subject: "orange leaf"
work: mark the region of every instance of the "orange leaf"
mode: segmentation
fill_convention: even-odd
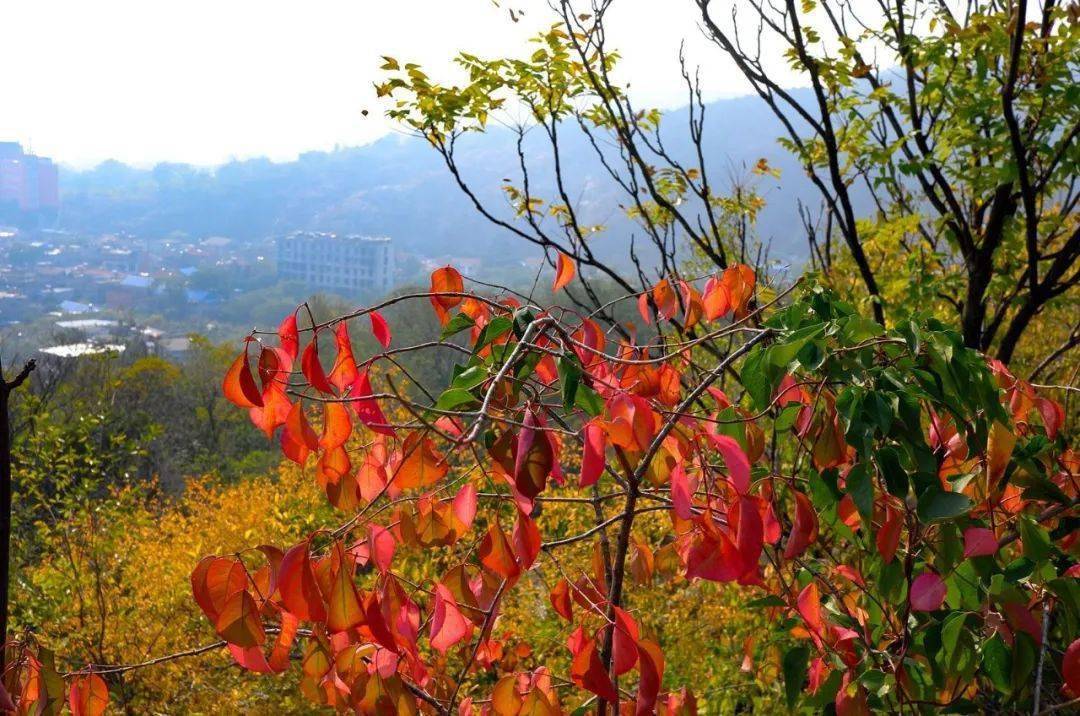
[[[254,599],[248,591],[245,589],[231,594],[215,622],[215,628],[217,632],[225,641],[240,647],[252,647],[262,644],[265,640],[265,635],[258,611],[258,607]]]
[[[353,562],[347,555],[341,542],[336,542],[331,555],[331,580],[329,593],[326,626],[330,632],[341,632],[364,622],[364,611],[353,578]]]
[[[572,258],[561,252],[558,252],[557,269],[552,290],[556,292],[565,287],[575,277],[576,271],[576,264]]]
[[[987,440],[986,459],[986,466],[988,482],[991,487],[995,486],[998,481],[1004,474],[1017,439],[1015,434],[1006,426],[995,420],[991,426]]]
[[[797,608],[800,615],[805,621],[814,640],[818,644],[824,626],[821,615],[820,598],[818,589],[815,582],[810,582],[799,594],[797,600]]]
[[[457,270],[449,266],[445,266],[434,271],[431,276],[430,293],[430,300],[439,318],[441,324],[445,325],[449,319],[448,310],[459,304],[462,300],[462,296],[445,295],[449,293],[462,293],[464,289],[462,277]]]
[[[886,564],[890,563],[894,557],[899,544],[901,532],[903,525],[903,514],[891,507],[886,507],[885,515],[885,521],[875,537],[877,549]]]
[[[562,577],[551,591],[549,597],[552,606],[557,613],[569,622],[573,623],[572,604],[570,596],[570,586],[568,581]]]
[[[248,340],[245,344],[243,353],[236,358],[228,370],[223,380],[222,389],[225,396],[229,401],[242,408],[262,407],[263,403],[262,396],[253,376],[248,361]]]
[[[703,297],[704,313],[707,320],[713,321],[727,314],[732,309],[731,296],[728,287],[714,277],[709,279],[706,284]]]
[[[604,667],[593,639],[589,639],[584,644],[580,651],[575,654],[572,661],[570,674],[574,683],[580,687],[585,689],[610,702],[618,702],[618,695],[612,682]]]
[[[323,404],[324,416],[323,434],[318,444],[324,449],[329,450],[344,445],[351,433],[351,423],[348,411],[343,403],[335,402],[327,402]]]
[[[435,448],[432,441],[417,430],[409,434],[405,440],[401,449],[401,459],[392,479],[395,486],[401,490],[419,487],[426,487],[439,481],[445,477],[449,467],[445,459]]]
[[[309,552],[310,544],[307,540],[294,546],[285,553],[278,570],[277,587],[286,610],[301,620],[319,622],[326,619],[326,609],[312,567]]]
[[[492,523],[481,542],[478,552],[482,564],[491,572],[507,580],[515,580],[519,575],[521,570],[515,559],[511,548],[504,533],[496,523]]]
[[[192,573],[190,579],[195,600],[206,615],[212,622],[216,621],[232,594],[245,589],[247,580],[243,566],[239,561],[223,557],[209,556],[200,561]]]
[[[736,320],[743,318],[748,313],[747,308],[754,292],[755,276],[753,270],[743,264],[737,264],[726,268],[720,281],[728,290],[732,307],[734,311],[734,316]]]
[[[337,324],[334,335],[336,350],[337,351],[334,363],[329,374],[329,383],[333,385],[339,393],[344,391],[355,382],[359,374],[354,355],[346,321],[342,321]]]
[[[99,675],[92,673],[84,675],[77,675],[72,679],[69,691],[69,706],[73,716],[100,716],[105,713],[109,702],[109,696],[106,683]]]

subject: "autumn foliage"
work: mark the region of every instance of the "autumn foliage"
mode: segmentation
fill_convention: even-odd
[[[224,378],[223,393],[294,462],[305,468],[343,518],[296,542],[204,557],[190,573],[193,598],[238,665],[260,675],[283,672],[300,659],[300,691],[314,703],[360,713],[558,713],[589,705],[631,713],[693,713],[693,684],[665,682],[664,616],[636,609],[633,585],[664,579],[685,587],[699,580],[736,584],[748,610],[766,610],[773,624],[788,705],[832,702],[840,714],[919,703],[955,706],[1006,697],[1028,688],[1025,666],[1040,656],[1054,660],[1064,691],[1079,695],[1075,516],[1079,459],[1062,440],[1062,407],[1005,369],[962,347],[957,336],[934,322],[886,332],[823,291],[808,288],[759,306],[753,271],[737,265],[702,283],[663,280],[635,299],[644,319],[660,329],[645,341],[617,340],[587,315],[467,289],[453,267],[437,269],[429,292],[392,300],[428,300],[445,328],[438,346],[461,354],[462,362],[444,393],[418,399],[386,379],[387,392],[375,392],[372,378],[395,359],[390,327],[377,309],[365,309],[301,331],[294,312],[272,333],[253,332]],[[108,698],[104,680],[91,670],[62,679],[44,651],[27,649],[3,696],[27,714],[66,700],[74,713],[102,713]],[[513,642],[524,658],[508,659],[498,620],[525,579],[543,579],[552,609],[565,621],[566,670],[528,660],[527,640]],[[373,332],[383,352],[357,357],[348,332],[360,324]],[[420,573],[402,559],[418,551],[441,554],[438,572]],[[591,514],[592,527],[569,532],[555,508]],[[720,387],[730,371],[739,377],[739,398]],[[564,264],[554,282],[559,290],[573,274]],[[733,346],[725,355],[712,352],[722,339]],[[681,339],[662,331],[668,324],[682,327]],[[641,531],[648,519],[667,528]]]

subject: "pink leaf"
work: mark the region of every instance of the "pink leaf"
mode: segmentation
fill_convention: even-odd
[[[444,654],[453,645],[469,637],[473,629],[473,624],[463,616],[450,590],[439,582],[435,587],[435,593],[432,620],[430,630],[431,646]]]
[[[998,542],[994,532],[990,529],[978,527],[971,527],[964,531],[964,550],[963,554],[965,558],[980,556],[990,556],[995,554],[998,550]]]
[[[708,433],[715,447],[722,456],[730,474],[733,487],[740,495],[744,495],[750,490],[750,466],[747,456],[739,444],[735,439],[725,435],[716,435]]]
[[[926,572],[916,577],[911,586],[910,602],[913,610],[928,612],[938,610],[945,600],[947,589],[944,583],[936,573]]]
[[[477,489],[473,483],[468,483],[458,492],[453,501],[452,506],[453,511],[458,520],[464,525],[465,529],[469,529],[471,526],[475,517],[477,509]]]

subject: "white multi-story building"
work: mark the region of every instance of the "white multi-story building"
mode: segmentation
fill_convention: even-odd
[[[277,267],[279,279],[302,281],[308,288],[350,294],[382,295],[393,287],[394,259],[391,239],[387,237],[370,237],[355,235],[340,236],[330,233],[308,232],[296,232],[277,238]]]

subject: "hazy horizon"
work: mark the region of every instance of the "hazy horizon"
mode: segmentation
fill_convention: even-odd
[[[472,0],[450,3],[428,0],[384,6],[337,0],[324,0],[300,7],[281,1],[238,0],[224,5],[205,0],[173,5],[123,0],[87,4],[72,0],[44,0],[0,6],[0,24],[15,29],[0,47],[0,64],[9,70],[0,73],[0,93],[6,109],[0,116],[0,141],[15,141],[72,169],[87,169],[112,159],[143,168],[167,161],[212,168],[235,159],[293,160],[303,152],[366,145],[394,131],[372,89],[383,54],[420,62],[438,79],[453,82],[459,77],[450,61],[459,49],[490,57],[520,54],[526,40],[554,19],[543,0],[523,0],[511,3]],[[657,10],[648,0],[629,0],[612,10],[610,44],[624,54],[621,77],[632,78],[631,90],[639,104],[669,108],[686,105],[686,93],[672,48],[685,39],[689,64],[703,66],[702,79],[706,100],[747,94],[750,89],[699,32],[690,0]]]

